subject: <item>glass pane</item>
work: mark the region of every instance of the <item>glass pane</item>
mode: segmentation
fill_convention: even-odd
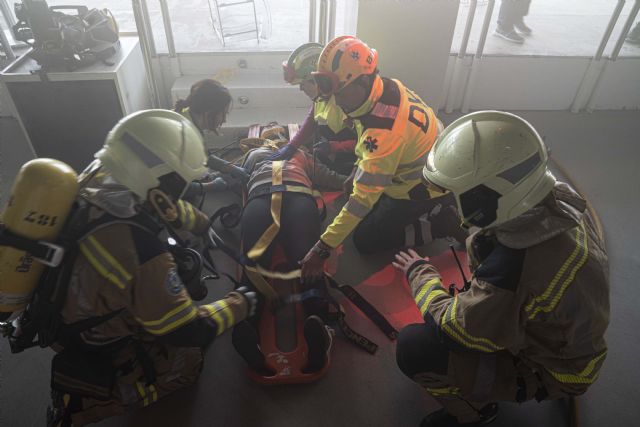
[[[619,56],[636,57],[640,56],[640,13],[638,13],[634,19],[630,30],[620,51]],[[611,53],[617,41],[620,36],[624,26],[628,19],[632,10],[633,2],[630,1],[625,4],[617,25],[614,29],[610,42],[605,50],[605,54]]]
[[[308,40],[309,0],[168,0],[176,48],[177,52],[245,51],[291,50]],[[156,22],[154,18],[153,25],[154,33],[162,30],[162,22]]]
[[[484,53],[488,55],[576,56],[592,57],[596,51],[617,3],[615,0],[496,0],[488,32]],[[476,14],[467,50],[468,55],[475,52],[489,0],[478,0]],[[461,0],[459,13],[451,51],[458,53],[471,0]],[[613,46],[626,17],[621,16],[612,37],[606,54]],[[625,9],[627,16],[633,2],[627,2]],[[623,51],[634,49],[637,55],[640,51],[635,47],[626,46]],[[527,27],[532,31],[527,35]]]

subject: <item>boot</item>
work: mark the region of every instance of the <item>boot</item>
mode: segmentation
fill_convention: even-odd
[[[486,425],[490,423],[496,419],[498,410],[498,406],[496,403],[492,403],[485,406],[479,410],[480,415],[480,419],[477,421],[469,423],[461,423],[457,421],[456,417],[448,413],[445,409],[441,409],[426,416],[421,422],[420,427],[474,427]]]
[[[232,335],[232,342],[236,350],[247,363],[250,369],[262,376],[271,376],[276,375],[274,371],[268,368],[265,362],[265,355],[260,351],[259,344],[259,338],[256,330],[247,320],[239,323],[234,327]]]
[[[320,371],[326,365],[332,341],[332,336],[328,328],[319,316],[315,315],[311,315],[305,320],[303,332],[308,348],[308,364],[303,370],[304,373],[312,373]]]

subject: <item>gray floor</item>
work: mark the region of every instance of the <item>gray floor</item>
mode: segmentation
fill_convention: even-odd
[[[341,337],[337,337],[332,367],[325,378],[313,385],[266,388],[251,383],[244,374],[243,364],[232,348],[228,334],[216,341],[207,354],[204,371],[197,385],[174,395],[151,407],[105,421],[102,426],[175,425],[272,426],[416,426],[423,415],[436,408],[436,403],[399,372],[394,363],[394,345],[365,322],[356,322],[356,326],[381,346],[376,356],[370,356],[354,348]],[[521,112],[545,137],[554,157],[586,194],[599,212],[606,231],[611,271],[612,317],[608,332],[609,354],[598,381],[580,401],[581,426],[637,426],[640,410],[635,403],[634,393],[640,379],[635,360],[639,350],[637,327],[640,319],[637,303],[640,292],[635,281],[640,272],[640,253],[635,244],[640,235],[636,211],[640,203],[640,170],[637,166],[639,156],[640,112],[602,112],[576,115],[565,112]],[[10,354],[5,341],[0,340],[0,426],[42,426],[48,393],[50,351],[37,349],[17,355]],[[565,426],[565,409],[561,402],[548,402],[543,404],[503,405],[496,426]],[[0,201],[6,202],[6,187],[12,180],[18,163],[29,155],[21,148],[23,142],[14,121],[0,118],[0,171],[4,188]],[[371,258],[363,258],[353,254],[351,245],[347,244],[345,258],[338,270],[338,277],[347,283],[356,283],[390,261],[390,253]],[[230,289],[229,283],[222,283],[211,289],[211,298]],[[232,272],[232,266],[221,257],[218,265]],[[458,116],[442,114],[442,118],[446,125]]]

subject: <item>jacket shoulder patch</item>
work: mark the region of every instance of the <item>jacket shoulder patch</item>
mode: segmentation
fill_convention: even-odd
[[[476,279],[489,283],[499,288],[515,292],[519,283],[523,267],[526,249],[515,249],[509,248],[497,242],[490,254],[483,260],[474,273]]]
[[[167,273],[165,281],[165,285],[167,290],[170,295],[175,296],[179,294],[183,290],[184,286],[180,277],[176,269],[172,267]]]

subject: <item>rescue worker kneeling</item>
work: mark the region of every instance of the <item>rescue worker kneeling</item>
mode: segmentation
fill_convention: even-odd
[[[48,414],[49,425],[82,425],[124,412],[127,408],[148,406],[169,393],[194,383],[202,369],[204,349],[219,335],[247,317],[256,305],[256,294],[241,288],[211,304],[196,306],[185,288],[166,244],[159,235],[167,225],[179,230],[200,234],[208,228],[208,217],[180,199],[189,183],[205,174],[206,157],[200,134],[189,121],[175,112],[160,110],[149,110],[133,114],[121,120],[108,135],[103,149],[96,154],[96,159],[80,176],[79,202],[89,205],[89,223],[97,225],[79,241],[79,252],[73,267],[66,300],[60,314],[65,326],[94,318],[100,319],[100,323],[53,346],[59,353],[54,357],[52,369],[53,405]]]
[[[259,273],[269,278],[275,245],[281,245],[286,259],[282,267],[286,271],[299,271],[299,262],[316,242],[320,235],[321,220],[312,189],[313,185],[326,189],[341,190],[346,177],[330,170],[322,164],[314,161],[312,156],[300,150],[296,150],[289,160],[279,161],[268,160],[273,153],[269,148],[259,148],[249,153],[243,165],[251,175],[248,185],[248,199],[241,218],[242,246],[248,257],[257,263]],[[305,374],[320,371],[326,364],[331,337],[325,325],[328,313],[328,303],[324,296],[326,292],[323,279],[302,283],[303,292],[311,295],[303,301],[306,317],[304,325],[304,334],[309,350]],[[264,376],[274,375],[265,367],[265,356],[260,350],[256,322],[245,321],[237,325],[233,333],[233,344],[252,370]],[[279,228],[271,240],[264,238],[279,220]],[[274,214],[274,205],[280,205],[279,213]],[[282,197],[279,202],[275,197]]]
[[[398,253],[394,265],[405,272],[425,323],[409,325],[399,333],[396,361],[403,373],[424,387],[444,408],[425,417],[421,425],[426,427],[488,424],[497,414],[497,401],[523,402],[534,398],[539,401],[583,394],[597,378],[607,353],[604,335],[609,319],[608,262],[603,240],[599,235],[585,201],[567,184],[557,182],[547,167],[547,150],[535,129],[519,116],[495,111],[484,111],[464,116],[450,125],[439,138],[429,156],[423,174],[428,184],[451,191],[455,195],[462,221],[479,229],[467,239],[467,252],[473,277],[468,291],[452,296],[445,289],[436,269],[413,251]]]

